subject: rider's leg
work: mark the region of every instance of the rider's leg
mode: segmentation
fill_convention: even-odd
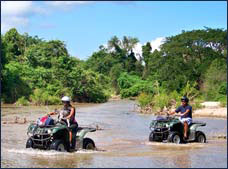
[[[188,125],[188,124],[185,120],[184,125],[184,137],[187,138]]]
[[[72,142],[72,131],[69,131],[69,141],[71,145]]]
[[[70,126],[69,137],[70,146],[73,148],[74,148],[76,140],[76,131],[77,133],[78,124],[76,123],[77,124],[73,124]],[[73,136],[74,134],[74,138],[73,140]]]

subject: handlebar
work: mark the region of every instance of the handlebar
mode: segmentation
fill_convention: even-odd
[[[66,125],[67,127],[67,123],[66,122],[61,120],[57,120],[56,123],[56,124],[61,123],[59,124]]]

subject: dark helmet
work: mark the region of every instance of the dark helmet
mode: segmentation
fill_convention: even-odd
[[[187,104],[189,101],[189,99],[185,96],[184,95],[181,99],[181,101],[185,101]]]

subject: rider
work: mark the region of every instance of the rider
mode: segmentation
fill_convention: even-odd
[[[183,96],[181,99],[181,101],[182,105],[178,107],[175,111],[169,113],[167,113],[171,115],[172,114],[181,112],[179,119],[180,120],[183,125],[184,123],[184,137],[185,141],[187,139],[187,135],[188,127],[192,122],[192,106],[191,106],[188,104],[189,100],[186,96]]]
[[[77,121],[76,123],[75,114],[75,109],[70,103],[70,98],[67,96],[63,96],[61,100],[64,105],[63,109],[61,111],[57,111],[57,110],[53,112],[48,113],[48,115],[53,115],[58,114],[59,116],[57,117],[61,119],[59,120],[63,120],[68,126],[70,130],[69,131],[69,140],[71,148],[72,146],[72,132],[76,133],[78,125]],[[66,123],[70,122],[69,123],[69,124]]]

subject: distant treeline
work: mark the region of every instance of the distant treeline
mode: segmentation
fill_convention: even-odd
[[[70,56],[63,41],[57,40],[46,41],[41,39],[37,36],[32,37],[27,34],[19,34],[14,27],[1,36],[1,77],[2,93],[1,98],[3,103],[13,103],[18,102],[24,104],[30,103],[39,104],[59,104],[61,96],[66,95],[70,96],[73,101],[82,102],[106,102],[110,96],[120,94],[122,98],[137,97],[141,106],[152,105],[161,108],[169,105],[172,99],[177,101],[181,95],[187,95],[192,100],[198,98],[202,100],[210,100],[226,102],[226,94],[227,89],[226,78],[227,36],[227,30],[206,28],[199,30],[185,31],[175,36],[167,37],[159,50],[152,51],[152,47],[149,42],[142,46],[142,57],[136,59],[133,49],[139,41],[137,38],[124,36],[121,40],[115,36],[110,39],[107,43],[108,47],[100,46],[99,51],[95,52],[85,61],[77,59],[76,57]]]

